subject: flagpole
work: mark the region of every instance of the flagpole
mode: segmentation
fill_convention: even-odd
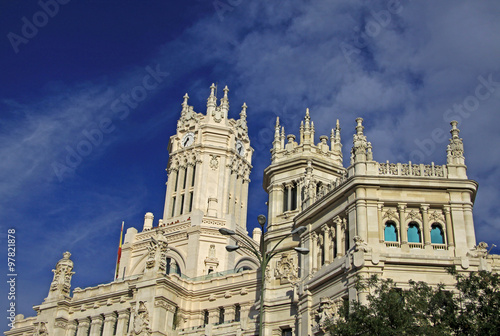
[[[121,231],[120,235],[119,246],[117,256],[116,267],[115,276],[115,280],[118,279],[119,273],[119,267],[121,256],[122,241],[123,235],[124,221],[122,221]]]

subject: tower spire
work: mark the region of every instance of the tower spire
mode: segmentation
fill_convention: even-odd
[[[211,115],[214,110],[215,110],[216,106],[216,92],[215,94],[216,87],[214,83],[212,83],[212,84],[210,87],[210,94],[207,100],[207,115]]]

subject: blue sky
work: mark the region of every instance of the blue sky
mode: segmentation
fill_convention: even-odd
[[[365,130],[377,161],[445,163],[449,121],[457,119],[463,136],[469,177],[480,183],[474,211],[477,240],[500,245],[499,195],[500,107],[500,3],[496,1],[279,1],[110,1],[44,0],[40,1],[1,1],[0,86],[0,238],[5,247],[7,228],[17,229],[17,312],[32,316],[31,306],[42,302],[48,291],[54,265],[68,249],[75,263],[74,287],[85,287],[112,280],[120,226],[141,228],[145,211],[152,211],[159,220],[164,204],[168,138],[174,133],[183,94],[188,92],[196,112],[204,112],[211,82],[229,86],[230,116],[237,117],[243,102],[247,102],[250,137],[255,150],[250,195],[249,224],[255,223],[257,214],[265,211],[266,194],[262,189],[262,171],[269,163],[274,121],[278,115],[287,132],[295,134],[308,106],[318,134],[328,134],[339,117],[346,166],[357,116],[364,117]],[[74,150],[85,154],[79,159],[70,155]]]

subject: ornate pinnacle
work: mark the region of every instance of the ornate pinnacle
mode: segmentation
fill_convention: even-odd
[[[183,105],[187,105],[189,97],[187,93],[186,93],[183,98],[184,98],[184,100]]]
[[[305,131],[309,131],[310,125],[310,117],[309,108],[306,108],[306,114],[304,119],[305,121]]]
[[[358,136],[359,135],[363,135],[363,131],[364,127],[362,124],[363,120],[363,118],[360,118],[360,117],[356,119],[357,124],[356,128]]]
[[[340,138],[341,140],[340,133],[340,129],[341,131],[340,127],[339,120],[338,118],[336,122],[335,137],[335,142],[340,143]]]
[[[450,124],[452,127],[452,129],[450,131],[451,134],[453,139],[459,138],[459,134],[460,130],[457,128],[458,122],[456,121],[451,121]]]
[[[246,116],[246,111],[248,107],[245,102],[244,102],[242,106],[242,110],[241,111],[240,116]]]
[[[214,83],[213,82],[211,86],[210,87],[210,91],[211,89],[210,95],[207,100],[207,107],[215,108],[216,104],[216,98],[215,93],[216,87]]]
[[[226,99],[228,98],[228,94],[229,90],[227,85],[226,85],[223,90],[224,92],[224,98]]]

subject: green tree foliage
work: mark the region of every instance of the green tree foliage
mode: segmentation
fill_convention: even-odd
[[[357,279],[356,289],[361,292],[369,292],[367,299],[367,304],[363,305],[356,301],[350,302],[340,309],[338,318],[329,322],[327,329],[331,335],[343,335],[347,336],[356,335],[424,335],[500,335],[500,275],[485,271],[471,272],[465,276],[458,273],[454,270],[450,270],[457,282],[454,290],[448,292],[442,284],[433,287],[424,282],[418,282],[410,281],[406,288],[398,288],[392,279],[383,280],[373,276],[367,279]]]

